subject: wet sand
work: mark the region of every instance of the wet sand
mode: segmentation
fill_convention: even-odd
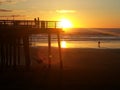
[[[52,48],[52,59],[51,68],[48,68],[47,52],[47,48],[45,47],[37,47],[31,49],[31,53],[32,65],[31,69],[29,71],[25,71],[27,70],[21,68],[18,70],[8,70],[5,72],[1,72],[0,77],[0,88],[16,88],[32,90],[38,89],[45,90],[81,90],[94,90],[92,89],[99,90],[113,90],[120,89],[120,50],[118,49],[76,49],[78,48],[71,49],[73,48],[67,49],[62,49],[62,55],[63,65],[63,69],[60,68],[58,52],[58,49],[56,48]]]

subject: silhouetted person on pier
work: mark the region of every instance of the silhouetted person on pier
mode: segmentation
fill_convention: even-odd
[[[99,40],[98,42],[98,46],[100,49],[101,44],[100,46],[101,42]]]
[[[37,26],[37,22],[36,18],[34,18],[35,26],[36,27]]]
[[[40,22],[39,18],[39,16],[37,19],[35,18],[34,17],[35,27],[39,28],[39,20]]]

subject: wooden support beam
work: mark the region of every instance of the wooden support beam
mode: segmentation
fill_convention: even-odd
[[[1,43],[1,67],[3,70],[5,63],[5,52],[4,43],[5,42]]]
[[[12,42],[9,42],[9,65],[12,66],[12,59],[13,53],[12,55],[13,49],[12,50],[13,47]]]
[[[49,30],[48,37],[48,68],[51,68],[51,57],[52,59],[51,50],[51,34]]]
[[[2,62],[3,64],[2,57],[2,46],[0,41],[0,71],[2,68]]]
[[[15,69],[16,66],[16,55],[17,57],[16,50],[16,38],[14,38],[13,43],[13,47],[14,45],[13,50],[13,65]]]
[[[18,61],[18,65],[20,65],[20,53],[21,55],[20,50],[20,39],[22,38],[18,38],[17,41],[17,54],[18,58],[17,56]]]
[[[25,36],[24,36],[23,40],[24,52],[25,56],[25,60],[26,68],[29,69],[31,64],[30,55],[29,40],[29,36],[27,35]]]
[[[59,54],[60,66],[61,69],[63,69],[63,63],[62,58],[61,47],[60,34],[60,32],[58,30],[57,36],[58,40],[58,44]]]
[[[5,45],[6,49],[5,51],[6,53],[5,57],[6,55],[6,63],[5,61],[7,68],[9,65],[9,47],[7,46],[9,46],[8,42],[8,38]]]

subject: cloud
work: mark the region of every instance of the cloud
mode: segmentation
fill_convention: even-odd
[[[15,14],[17,15],[11,15],[8,17],[25,17],[25,15],[21,15]]]
[[[25,1],[27,0],[0,0],[0,4],[16,4],[16,3]]]
[[[58,10],[55,12],[60,13],[75,13],[77,11],[73,10]]]
[[[4,18],[9,17],[20,17],[18,18],[23,17],[27,17],[25,15],[21,15],[15,14],[17,15],[4,15],[0,16],[1,17],[6,17]]]
[[[0,9],[0,12],[12,12],[12,10],[2,9]]]
[[[7,18],[12,17],[16,17],[21,18],[26,17],[25,10],[12,10],[4,9],[0,9],[0,13],[1,13],[0,17],[6,18],[7,16]]]

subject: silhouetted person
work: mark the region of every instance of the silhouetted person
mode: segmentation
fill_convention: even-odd
[[[40,22],[39,18],[39,16],[37,19],[35,18],[34,17],[35,27],[39,28],[39,20]]]
[[[101,42],[99,40],[98,42],[98,46],[100,49],[100,46]]]
[[[38,22],[40,20],[38,16]]]
[[[35,26],[36,27],[37,26],[37,22],[36,18],[34,18]]]

